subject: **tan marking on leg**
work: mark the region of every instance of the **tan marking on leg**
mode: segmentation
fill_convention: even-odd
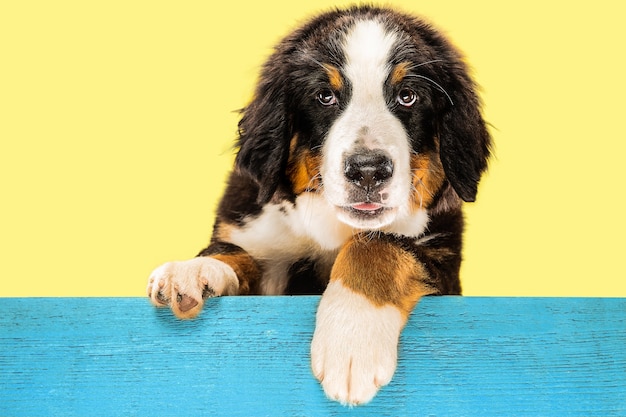
[[[380,306],[391,304],[398,308],[406,318],[422,296],[436,292],[433,288],[428,285],[429,276],[424,266],[410,253],[404,250],[391,241],[373,238],[369,238],[365,235],[358,235],[344,246],[337,257],[331,275],[331,280],[340,278],[345,286],[367,297],[375,305]]]
[[[223,262],[231,267],[235,272],[239,281],[239,294],[242,295],[259,294],[258,288],[261,275],[261,271],[256,261],[247,253],[243,252],[244,253],[224,254],[217,254],[209,256]]]

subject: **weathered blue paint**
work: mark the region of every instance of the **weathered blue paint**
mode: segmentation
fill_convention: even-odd
[[[227,297],[210,300],[198,320],[182,321],[175,319],[168,310],[154,310],[144,298],[0,298],[0,416],[442,416],[626,416],[626,299],[433,297],[424,299],[414,312],[401,338],[398,370],[391,383],[368,405],[349,409],[326,399],[310,370],[309,349],[318,297]]]

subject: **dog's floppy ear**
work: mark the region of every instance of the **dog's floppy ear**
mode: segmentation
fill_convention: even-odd
[[[271,62],[276,60],[270,59],[262,72],[253,100],[242,112],[242,117],[239,123],[239,149],[235,162],[236,168],[249,174],[259,185],[259,194],[257,200],[258,204],[264,204],[269,201],[279,185],[288,160],[289,142],[292,136],[291,131],[291,122],[287,110],[285,83],[281,74],[282,68],[273,68]]]
[[[481,114],[480,102],[475,90],[476,86],[467,73],[465,66],[460,62],[449,71],[451,78],[445,89],[448,94],[447,108],[439,122],[438,130],[440,142],[440,157],[447,177],[457,194],[465,201],[470,202],[475,200],[478,185],[481,175],[487,166],[487,161],[490,155],[491,139]]]

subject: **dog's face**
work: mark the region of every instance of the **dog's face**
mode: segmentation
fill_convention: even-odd
[[[323,192],[328,201],[335,207],[341,220],[357,228],[378,228],[392,222],[400,211],[408,212],[413,204],[423,204],[424,195],[415,188],[418,177],[423,175],[417,165],[417,155],[425,155],[432,147],[432,128],[422,122],[428,110],[427,98],[419,84],[408,78],[410,68],[420,63],[406,60],[394,64],[392,58],[400,40],[398,35],[390,32],[379,22],[369,20],[355,23],[346,34],[343,40],[343,49],[345,60],[340,70],[330,70],[337,88],[323,88],[319,94],[318,100],[325,109],[331,122],[322,149],[321,177],[324,185]],[[424,132],[431,140],[430,144],[425,143]]]
[[[359,8],[347,13],[331,13],[321,16],[282,41],[265,65],[254,100],[245,110],[240,126],[240,148],[236,165],[258,181],[260,189],[259,202],[267,202],[278,192],[284,198],[292,198],[306,192],[316,193],[332,206],[339,220],[357,229],[376,230],[429,209],[446,194],[444,204],[458,204],[458,197],[466,201],[474,201],[479,176],[485,168],[489,150],[489,136],[482,119],[474,85],[459,54],[436,31],[415,18],[386,10]]]

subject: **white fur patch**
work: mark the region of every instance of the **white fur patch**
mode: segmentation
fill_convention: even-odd
[[[371,219],[356,218],[343,210],[338,211],[339,219],[353,227],[361,229],[378,229],[394,222],[398,211],[407,210],[411,189],[410,146],[408,137],[401,122],[390,112],[384,94],[384,86],[391,70],[389,58],[397,38],[395,34],[386,30],[381,22],[373,20],[365,20],[357,23],[347,35],[344,44],[346,63],[343,69],[352,86],[352,94],[345,110],[332,126],[324,144],[321,171],[321,175],[324,180],[323,194],[331,204],[337,207],[345,207],[350,205],[347,189],[349,188],[344,173],[344,157],[359,148],[378,149],[384,150],[391,158],[394,168],[394,174],[384,192],[388,195],[384,203],[389,210],[382,215]]]
[[[338,220],[334,209],[319,194],[306,192],[296,198],[295,206],[287,202],[280,204],[267,204],[259,216],[249,221],[242,227],[233,229],[229,241],[244,249],[250,255],[261,262],[267,261],[261,283],[261,293],[268,295],[278,295],[283,294],[288,283],[288,268],[297,260],[307,258],[317,260],[330,267],[338,250],[352,235],[352,229]]]
[[[335,208],[330,205],[320,194],[310,193],[304,193],[297,198],[292,220],[292,226],[296,234],[303,236],[308,236],[324,250],[336,251],[353,235],[353,229],[349,226],[339,221],[336,215]]]
[[[354,405],[366,403],[372,399],[380,387],[389,383],[396,369],[398,340],[405,321],[399,310],[392,306],[376,307],[366,297],[347,288],[339,281],[331,281],[322,297],[317,313],[316,328],[311,347],[312,372],[321,383],[327,396],[344,404]]]
[[[429,220],[429,216],[426,210],[420,209],[413,212],[407,213],[400,213],[392,224],[382,229],[383,231],[409,237],[417,237],[421,236],[425,233]]]

